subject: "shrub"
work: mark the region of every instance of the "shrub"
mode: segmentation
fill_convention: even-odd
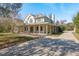
[[[61,32],[63,32],[61,27],[59,25],[58,30],[59,34]]]
[[[63,32],[65,30],[65,26],[61,25],[59,26],[58,27],[58,32]]]
[[[52,34],[57,34],[61,33],[65,30],[65,26],[63,25],[59,25],[61,26],[55,26],[53,30]]]

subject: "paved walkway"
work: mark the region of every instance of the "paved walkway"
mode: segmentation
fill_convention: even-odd
[[[0,56],[79,56],[79,43],[77,43],[76,44],[75,39],[72,33],[72,32],[66,32],[64,33],[55,39],[49,38],[42,38],[33,40],[23,43],[19,45],[11,46],[11,47],[0,50]],[[64,39],[65,36],[66,39]]]

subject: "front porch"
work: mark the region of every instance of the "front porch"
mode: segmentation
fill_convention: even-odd
[[[42,34],[40,33],[45,34],[52,34],[52,30],[53,26],[51,25],[46,24],[43,24],[39,25],[26,25],[25,28],[25,32],[28,33],[35,33]]]

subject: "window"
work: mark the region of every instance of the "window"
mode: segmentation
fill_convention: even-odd
[[[25,31],[28,31],[28,27],[25,27]]]
[[[29,23],[32,23],[34,21],[31,19],[29,19]]]
[[[41,22],[41,19],[38,19],[38,22]]]
[[[38,19],[37,18],[36,22],[43,22],[44,19],[42,18]]]

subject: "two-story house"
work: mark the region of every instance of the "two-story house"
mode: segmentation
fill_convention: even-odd
[[[49,17],[46,16],[41,14],[35,15],[30,14],[26,16],[24,20],[25,26],[25,32],[30,33],[38,33],[51,34],[53,29],[54,24],[53,23],[52,17],[49,16]]]
[[[55,24],[54,26],[54,23],[52,19],[52,15],[48,16],[47,16],[40,14],[35,15],[29,14],[25,17],[24,21],[21,20],[16,18],[11,20],[11,19],[8,21],[12,22],[11,28],[12,26],[11,30],[12,32],[19,33],[39,33],[48,34],[52,34],[52,33],[54,29],[56,30],[58,29],[55,29],[57,26],[54,28]],[[8,19],[10,18],[5,18]]]

